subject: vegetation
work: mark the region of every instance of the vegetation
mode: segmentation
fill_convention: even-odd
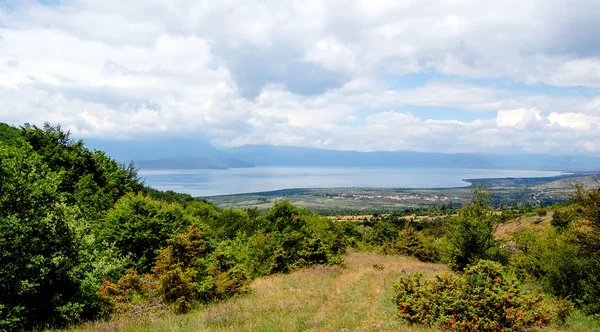
[[[540,305],[541,297],[529,295],[522,292],[518,283],[507,276],[499,263],[482,260],[466,269],[458,278],[448,274],[437,276],[435,280],[422,282],[420,274],[408,277],[404,277],[395,285],[396,295],[396,302],[402,318],[412,323],[418,323],[430,326],[437,325],[450,330],[487,331],[506,331],[521,330],[531,327],[540,327],[550,322],[552,318],[548,311]]]
[[[455,269],[461,270],[481,259],[503,260],[502,254],[499,250],[498,242],[494,235],[498,224],[497,217],[490,208],[489,203],[491,196],[488,191],[477,189],[474,193],[472,201],[464,205],[458,212],[456,217],[449,218],[447,228],[448,239],[452,245],[452,260]]]
[[[303,284],[312,299],[304,304],[314,317],[301,317],[291,325],[271,316],[272,328],[341,328],[347,326],[363,329],[396,328],[406,322],[453,329],[482,330],[519,330],[550,324],[570,324],[574,314],[592,321],[600,312],[600,217],[600,189],[577,187],[570,202],[549,206],[501,203],[482,186],[469,191],[471,200],[418,209],[406,207],[389,213],[375,212],[358,216],[327,218],[282,200],[266,208],[222,209],[205,200],[170,191],[162,192],[143,185],[133,164],[119,164],[100,151],[89,151],[82,141],[75,141],[58,126],[24,126],[18,129],[1,124],[0,133],[0,330],[22,330],[66,326],[101,318],[116,319],[140,312],[205,312],[222,304],[258,300],[252,293],[268,275],[325,271],[322,278],[338,284],[326,294]],[[367,301],[375,301],[378,293],[388,321],[363,322],[325,323],[328,311],[341,313],[349,302],[360,302],[364,310],[371,310]],[[202,323],[201,328],[247,328],[241,318],[228,320],[218,315],[213,325]],[[443,263],[455,271],[428,281],[405,272],[445,270]],[[344,280],[356,286],[344,299],[335,294]],[[362,277],[386,276],[374,284],[378,288],[367,291],[371,282]],[[350,267],[343,257],[357,265]],[[320,300],[324,307],[315,307]]]
[[[42,128],[26,125],[19,129],[2,125],[0,148],[0,290],[3,294],[0,304],[0,330],[15,330],[64,325],[142,306],[168,305],[178,312],[188,311],[196,303],[226,298],[246,291],[248,282],[253,278],[279,272],[288,272],[314,264],[341,264],[342,242],[334,224],[327,219],[283,202],[262,214],[255,210],[221,210],[206,201],[171,192],[164,193],[145,187],[138,177],[134,165],[120,165],[100,151],[87,150],[82,141],[74,141],[59,127],[46,125]]]

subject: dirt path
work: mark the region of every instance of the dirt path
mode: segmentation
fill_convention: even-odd
[[[393,280],[403,273],[410,273],[421,270],[426,276],[443,273],[446,269],[444,265],[423,263],[410,258],[358,253],[353,253],[345,257],[347,266],[340,275],[334,280],[329,299],[320,306],[311,322],[314,326],[308,330],[316,331],[327,330],[332,326],[343,329],[348,322],[353,326],[359,326],[361,330],[384,330],[392,328],[394,324],[389,324],[395,315],[393,304],[393,295],[390,290]],[[376,270],[375,265],[379,266]]]
[[[202,307],[186,315],[175,315],[168,311],[133,317],[118,317],[108,322],[98,322],[76,329],[86,331],[284,331],[370,331],[427,330],[419,327],[409,327],[398,320],[393,298],[392,284],[401,274],[419,271],[427,277],[443,273],[446,269],[445,265],[424,263],[411,258],[364,253],[352,253],[345,256],[346,267],[332,266],[317,266],[285,275],[275,275],[255,280],[252,285],[253,290],[250,294],[234,298],[224,302]],[[374,268],[375,263],[384,269]]]

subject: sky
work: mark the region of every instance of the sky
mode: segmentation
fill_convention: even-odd
[[[600,155],[600,19],[600,0],[549,1],[545,0],[451,0],[442,2],[422,0],[298,1],[94,0],[0,0],[0,121],[12,124],[60,124],[80,138],[123,140],[188,139],[207,140],[219,148],[249,144],[273,144],[362,151],[403,150],[446,152],[540,153]]]

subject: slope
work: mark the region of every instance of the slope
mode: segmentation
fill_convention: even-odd
[[[347,264],[345,268],[316,266],[287,275],[276,275],[255,280],[251,294],[220,303],[200,308],[187,315],[175,316],[160,308],[153,312],[141,312],[132,316],[123,316],[109,322],[93,323],[77,329],[77,331],[115,330],[124,331],[277,331],[296,331],[300,330],[317,331],[345,331],[368,330],[387,331],[408,330],[409,326],[399,321],[396,316],[391,283],[402,274],[422,271],[427,278],[442,273],[447,269],[445,265],[420,262],[411,258],[362,253],[352,253],[345,257]],[[423,327],[412,326],[410,330],[430,330]],[[383,266],[382,270],[373,268],[375,264]]]

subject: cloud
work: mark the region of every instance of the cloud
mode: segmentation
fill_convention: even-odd
[[[600,10],[600,2],[583,0],[570,3],[535,1],[451,1],[434,5],[416,1],[361,1],[351,4],[340,1],[268,1],[258,4],[245,1],[207,2],[189,0],[129,2],[110,0],[69,0],[46,5],[30,0],[0,7],[0,120],[11,123],[57,121],[80,137],[118,137],[123,139],[162,136],[203,136],[222,146],[263,143],[363,150],[484,151],[535,151],[557,153],[599,153],[600,143],[596,135],[600,121],[600,42],[591,31],[600,26],[594,14]],[[420,74],[426,79],[395,87],[394,80]],[[440,114],[432,120],[417,107],[435,108]],[[476,120],[458,121],[467,112]]]

